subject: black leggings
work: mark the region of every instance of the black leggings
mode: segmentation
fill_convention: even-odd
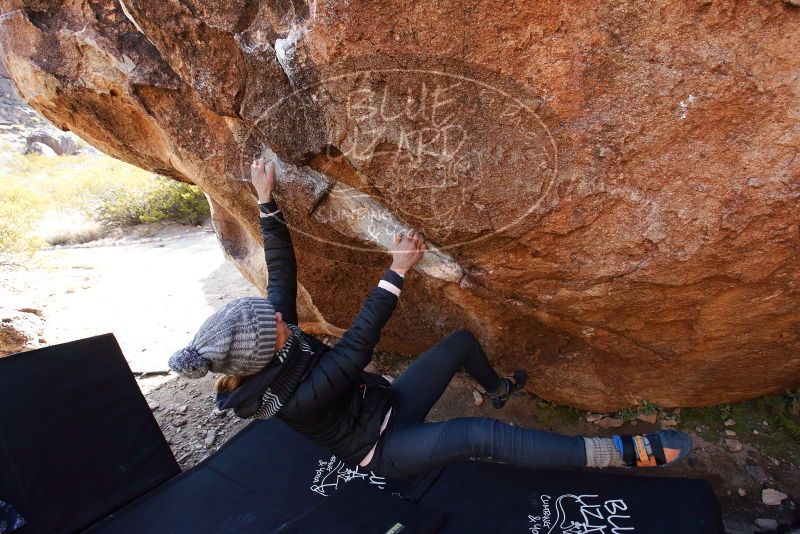
[[[458,460],[470,458],[493,460],[522,467],[586,466],[584,441],[582,437],[572,437],[526,428],[516,427],[495,419],[478,417],[454,419],[435,423],[425,423],[425,417],[442,394],[457,371],[463,367],[486,391],[496,391],[501,385],[501,379],[488,361],[477,339],[469,331],[463,330],[454,333],[424,353],[395,380],[392,387],[397,400],[392,417],[393,421],[379,442],[375,455],[367,468],[388,477],[404,477],[414,475]]]

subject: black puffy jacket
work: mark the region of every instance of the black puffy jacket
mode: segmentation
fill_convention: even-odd
[[[371,360],[382,329],[395,309],[403,278],[392,271],[387,271],[380,285],[372,290],[353,324],[333,347],[327,346],[312,336],[306,336],[318,360],[276,416],[286,422],[289,426],[327,448],[346,463],[358,464],[378,440],[380,427],[392,401],[390,385],[383,377],[365,372],[364,368]],[[274,214],[268,217],[261,217],[260,222],[268,271],[268,297],[276,312],[282,312],[284,322],[297,324],[296,298],[297,294],[296,262],[289,232],[276,202],[261,205],[262,212]]]

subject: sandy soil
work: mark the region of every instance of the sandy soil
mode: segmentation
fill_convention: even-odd
[[[169,355],[188,341],[208,314],[233,298],[258,294],[224,258],[211,229],[165,226],[139,228],[125,235],[79,247],[64,247],[41,251],[28,267],[5,268],[0,275],[0,302],[7,307],[40,309],[45,322],[44,336],[48,345],[108,332],[114,332],[159,423],[182,467],[189,468],[217,449],[246,424],[230,414],[214,411],[210,377],[190,382],[163,372]],[[723,435],[710,441],[691,428],[683,428],[692,434],[696,446],[688,461],[675,468],[626,472],[644,476],[687,476],[709,480],[720,500],[727,529],[731,534],[755,533],[754,518],[775,518],[787,526],[797,512],[793,500],[800,498],[800,469],[786,459],[772,458],[745,442],[743,450],[732,454],[723,446]],[[621,432],[647,432],[658,425],[632,421],[619,429],[604,430],[586,420],[583,413],[555,408],[527,394],[517,394],[501,412],[486,404],[477,407],[473,396],[474,386],[465,376],[457,377],[429,416],[433,420],[476,415],[497,417],[517,424],[570,434],[605,435]],[[406,357],[380,353],[373,364],[375,371],[395,377],[412,361]],[[761,487],[773,487],[791,495],[780,507],[761,505]]]
[[[114,333],[134,372],[167,371],[166,360],[176,350],[190,341],[196,330],[209,314],[223,304],[238,297],[259,295],[258,291],[245,281],[233,265],[226,261],[210,227],[195,228],[178,225],[148,225],[130,230],[121,238],[100,240],[81,246],[42,249],[27,268],[4,268],[0,276],[0,302],[11,308],[27,307],[40,310],[45,320],[44,337],[48,345],[110,332]],[[142,238],[137,234],[153,234]]]

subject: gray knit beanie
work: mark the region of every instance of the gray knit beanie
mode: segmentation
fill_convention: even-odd
[[[256,297],[237,298],[215,312],[203,323],[191,343],[171,356],[168,363],[171,370],[187,378],[200,378],[209,371],[236,376],[244,376],[256,373],[264,368],[271,360],[275,352],[276,336],[276,321],[274,308],[268,299]]]

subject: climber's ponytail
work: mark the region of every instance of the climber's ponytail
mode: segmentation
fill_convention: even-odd
[[[240,376],[222,375],[215,382],[213,388],[215,393],[231,393],[240,386],[244,379]]]

